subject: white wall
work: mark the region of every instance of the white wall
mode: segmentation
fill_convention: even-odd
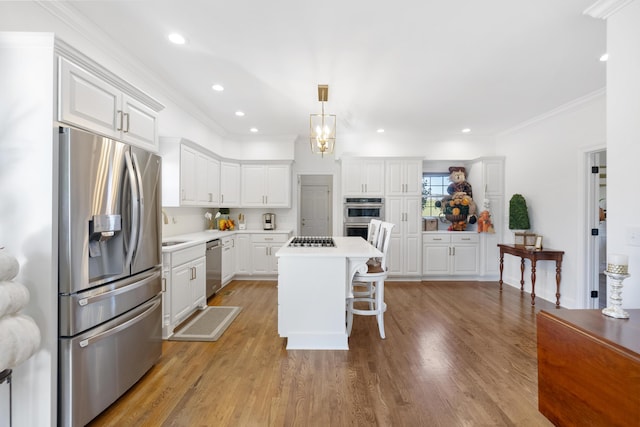
[[[21,312],[34,319],[41,333],[41,343],[39,351],[13,371],[12,417],[14,426],[48,426],[55,420],[57,375],[57,260],[54,256],[57,251],[57,205],[53,203],[57,188],[57,169],[55,169],[52,119],[53,113],[53,34],[15,35],[0,33],[0,139],[0,245],[20,261],[20,272],[15,280],[25,285],[30,293],[30,302]]]
[[[410,135],[405,133],[389,131],[381,134],[373,132],[367,134],[339,133],[336,145],[336,154],[338,158],[350,156],[379,157],[423,157],[427,160],[446,160],[451,159],[468,160],[480,157],[496,155],[493,137],[479,136],[472,134],[463,134],[444,137],[439,140],[432,140],[416,139],[415,135]]]
[[[628,232],[631,227],[640,228],[640,198],[638,189],[640,150],[640,2],[634,1],[607,19],[607,48],[609,55],[607,66],[607,197],[607,249],[609,253],[621,253],[629,255],[629,272],[631,277],[625,280],[622,295],[624,308],[640,308],[640,247],[629,245]]]
[[[531,224],[531,231],[543,236],[544,247],[565,251],[562,267],[561,286],[561,306],[571,308],[585,308],[582,295],[586,292],[583,272],[585,268],[583,244],[588,228],[583,220],[586,195],[583,183],[588,179],[584,167],[584,152],[596,146],[605,146],[605,98],[604,93],[598,93],[566,106],[519,129],[498,137],[496,151],[505,157],[505,195],[503,241],[513,243],[513,232],[508,229],[508,203],[513,194],[521,194],[526,198]],[[549,301],[555,302],[555,263],[542,261],[537,264],[536,295]],[[520,274],[520,259],[508,255],[505,259],[504,281],[519,288]],[[525,291],[531,292],[530,267],[528,263],[525,272]]]

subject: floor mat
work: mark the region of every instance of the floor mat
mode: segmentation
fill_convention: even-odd
[[[179,341],[217,341],[224,332],[241,311],[241,307],[215,306],[209,306],[204,309],[179,330],[172,335],[168,340]]]

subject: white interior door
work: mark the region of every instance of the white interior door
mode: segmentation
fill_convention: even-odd
[[[326,236],[331,234],[329,230],[330,218],[330,208],[331,189],[326,185],[302,185],[301,190],[301,202],[300,234],[303,236]]]
[[[299,235],[304,236],[329,236],[333,235],[333,175],[298,175],[298,225]]]

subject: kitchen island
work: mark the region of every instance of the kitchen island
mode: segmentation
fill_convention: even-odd
[[[366,262],[369,258],[382,256],[381,252],[360,237],[337,237],[333,238],[334,247],[321,247],[289,246],[296,237],[292,238],[275,253],[278,260],[278,331],[280,336],[287,338],[287,349],[333,349],[348,350],[348,338],[346,330],[346,299],[350,293],[351,280],[356,272],[366,272]]]

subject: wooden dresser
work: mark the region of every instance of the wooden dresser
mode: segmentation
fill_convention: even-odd
[[[568,310],[560,309],[552,312],[540,311],[537,316],[538,388],[539,411],[557,426],[640,426],[640,310],[628,310],[630,319],[615,319],[603,315],[600,310]]]

